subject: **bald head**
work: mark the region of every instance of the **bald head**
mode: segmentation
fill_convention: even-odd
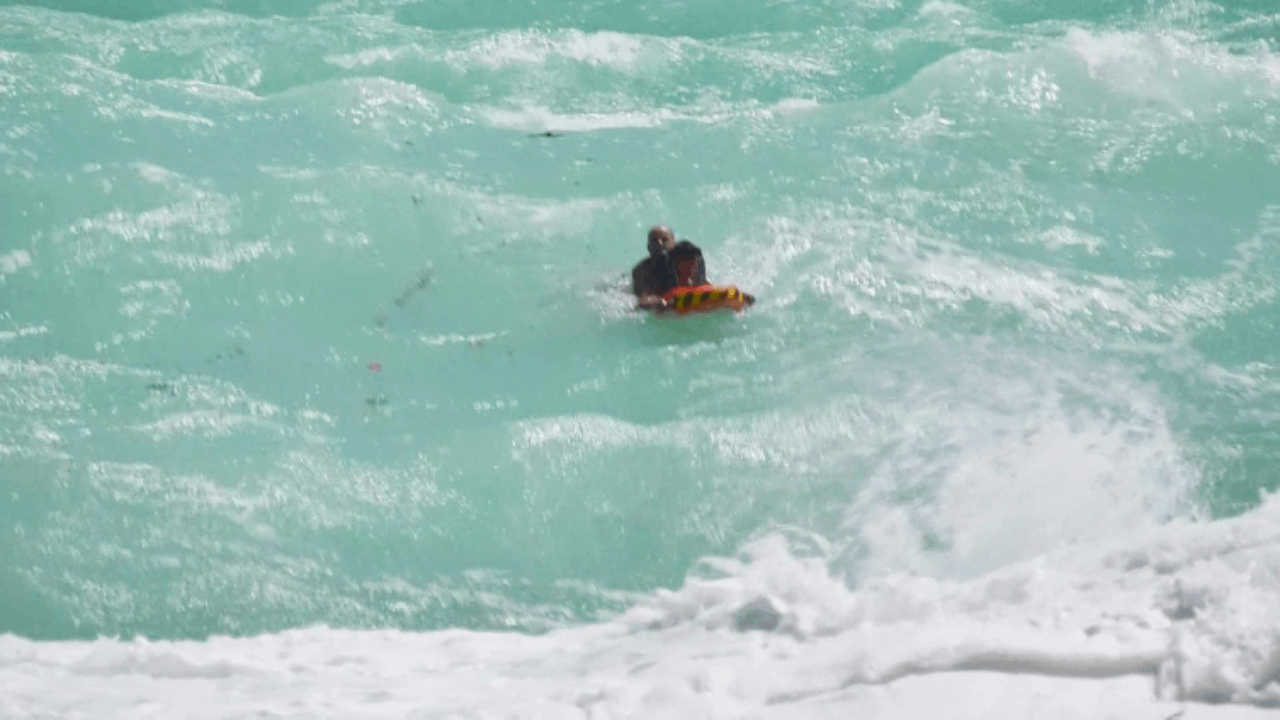
[[[648,234],[648,250],[651,256],[662,252],[671,250],[676,244],[675,236],[671,229],[665,225],[657,225],[650,230]]]

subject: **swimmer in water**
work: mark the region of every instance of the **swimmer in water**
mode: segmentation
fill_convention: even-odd
[[[632,292],[638,299],[638,306],[647,309],[661,309],[667,306],[661,296],[676,286],[675,268],[671,264],[668,254],[677,244],[674,233],[666,225],[657,225],[649,231],[647,240],[649,257],[637,264],[632,270]]]
[[[648,235],[649,257],[637,264],[632,270],[632,292],[638,299],[637,306],[641,308],[660,312],[669,308],[669,301],[662,297],[677,287],[695,287],[708,284],[702,251],[692,242],[685,240],[677,243],[673,232],[665,224],[652,227]],[[754,303],[755,297],[743,292],[744,301],[749,305]]]
[[[668,252],[668,261],[674,272],[675,280],[673,287],[689,287],[707,284],[705,268],[702,252],[697,246],[686,240],[675,244]]]
[[[667,253],[669,264],[675,273],[675,283],[672,287],[697,287],[709,284],[706,275],[702,251],[695,245],[688,241],[681,241],[673,246]],[[749,306],[754,304],[755,300],[754,296],[748,293],[742,292],[743,301]]]

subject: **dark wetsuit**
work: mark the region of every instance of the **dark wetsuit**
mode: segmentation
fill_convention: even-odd
[[[633,293],[638,297],[650,292],[660,297],[677,286],[676,264],[667,253],[653,255],[637,264],[633,269],[632,277],[633,283]],[[702,259],[700,248],[688,241],[681,241],[672,252],[673,255],[696,255],[699,261],[698,271],[694,279],[696,284],[706,284],[705,263]]]
[[[637,297],[650,293],[661,296],[676,286],[675,270],[664,253],[649,256],[634,267],[632,272],[633,292]]]

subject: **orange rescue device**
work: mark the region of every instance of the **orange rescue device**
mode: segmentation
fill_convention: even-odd
[[[668,304],[668,310],[680,315],[695,313],[711,312],[725,308],[740,311],[747,303],[743,293],[735,286],[720,286],[705,284],[698,286],[685,286],[674,288],[662,296]]]

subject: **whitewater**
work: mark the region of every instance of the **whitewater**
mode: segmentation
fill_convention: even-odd
[[[41,0],[0,8],[0,718],[1264,718],[1280,707],[1280,51],[1280,5],[1273,0],[714,0],[334,0]],[[752,292],[759,301],[744,313],[672,321],[639,314],[621,287],[658,222],[702,247],[710,279]]]

